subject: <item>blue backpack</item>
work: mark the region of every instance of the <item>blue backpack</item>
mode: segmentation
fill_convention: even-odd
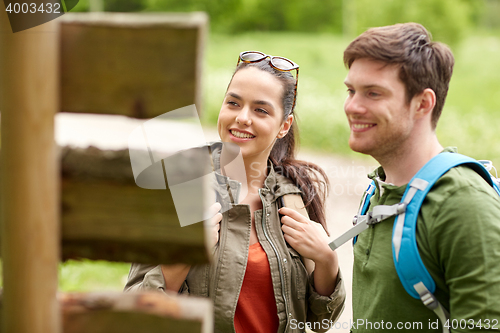
[[[333,250],[352,238],[356,243],[357,235],[372,224],[376,224],[389,217],[396,216],[394,223],[392,241],[393,258],[396,270],[401,282],[405,289],[413,298],[421,299],[425,306],[434,311],[441,321],[444,333],[448,331],[445,326],[449,315],[445,308],[441,305],[433,294],[436,287],[435,283],[423,263],[418,251],[415,234],[419,210],[427,194],[439,178],[452,168],[461,165],[469,166],[485,179],[500,196],[500,184],[499,179],[492,177],[483,164],[491,166],[491,161],[478,161],[460,154],[444,152],[436,156],[420,169],[415,176],[411,179],[403,196],[399,203],[391,206],[380,205],[373,208],[372,212],[367,213],[370,201],[375,189],[375,182],[371,183],[366,191],[360,207],[360,212],[354,219],[355,226],[329,244]]]

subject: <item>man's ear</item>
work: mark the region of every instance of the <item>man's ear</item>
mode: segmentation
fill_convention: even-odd
[[[431,89],[430,88],[426,88],[422,93],[416,96],[415,95],[416,101],[416,116],[417,118],[421,118],[426,116],[431,115],[436,103],[436,96],[435,92]]]
[[[283,123],[281,128],[277,136],[278,139],[280,139],[284,137],[287,134],[291,127],[293,123],[293,119],[294,119],[293,115],[289,115],[285,120]]]

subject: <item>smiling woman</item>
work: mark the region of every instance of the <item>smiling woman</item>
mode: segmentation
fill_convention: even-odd
[[[298,65],[285,58],[268,56],[258,51],[242,52],[238,65],[225,94],[218,118],[218,132],[222,142],[211,146],[214,167],[220,187],[215,189],[221,206],[214,206],[218,209],[223,208],[223,214],[217,214],[211,219],[214,248],[213,265],[187,267],[183,266],[169,267],[132,265],[126,290],[173,290],[194,295],[210,297],[213,301],[215,332],[300,332],[293,322],[334,322],[341,313],[345,299],[345,293],[336,255],[328,246],[324,205],[328,182],[325,172],[314,164],[295,159],[296,136],[297,132],[294,114],[297,80],[290,71],[298,70]],[[283,197],[289,195],[301,198],[311,220],[294,210],[280,207]],[[230,167],[227,145],[237,145],[241,151],[245,172]],[[247,191],[240,191],[246,185]]]
[[[247,66],[235,73],[229,86],[219,114],[218,125],[218,132],[222,142],[233,142],[239,145],[245,161],[249,166],[255,162],[264,167],[276,140],[284,137],[288,132],[293,121],[293,115],[289,113],[283,121],[284,111],[280,100],[283,93],[283,87],[279,80],[271,74],[263,71],[253,66]]]

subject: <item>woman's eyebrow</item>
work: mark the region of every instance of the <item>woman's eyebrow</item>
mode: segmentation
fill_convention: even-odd
[[[274,105],[271,103],[267,101],[263,100],[256,100],[251,102],[254,104],[261,105],[265,105],[269,106],[273,109],[275,109]],[[232,97],[236,99],[242,100],[242,97],[239,95],[233,92],[228,92],[227,95]]]
[[[261,105],[265,105],[269,106],[274,109],[274,108],[273,104],[267,101],[263,100],[257,100],[252,102],[255,104]]]
[[[242,99],[241,96],[238,95],[238,94],[231,92],[229,92],[226,94],[232,97],[240,100]]]

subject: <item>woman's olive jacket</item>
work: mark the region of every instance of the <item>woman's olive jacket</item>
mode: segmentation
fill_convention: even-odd
[[[254,219],[258,239],[268,258],[279,320],[279,332],[305,332],[304,327],[310,327],[315,331],[322,332],[330,329],[343,310],[346,295],[340,270],[338,276],[334,292],[329,296],[321,296],[314,290],[313,275],[309,276],[300,255],[289,245],[285,242],[278,213],[277,199],[286,194],[300,194],[300,190],[288,179],[275,171],[271,163],[263,187],[259,192],[263,208],[254,212]],[[216,171],[216,178],[219,185],[216,190],[224,212],[220,227],[220,239],[214,250],[214,259],[211,265],[194,266],[190,270],[180,292],[198,296],[210,297],[213,301],[214,309],[214,332],[234,332],[234,316],[247,264],[251,225],[251,213],[248,205],[230,203],[227,187],[228,184],[237,199],[241,184],[220,174],[219,160],[221,147],[220,143],[212,145],[214,167]],[[132,264],[125,291],[146,290],[165,290],[165,283],[160,266]]]

